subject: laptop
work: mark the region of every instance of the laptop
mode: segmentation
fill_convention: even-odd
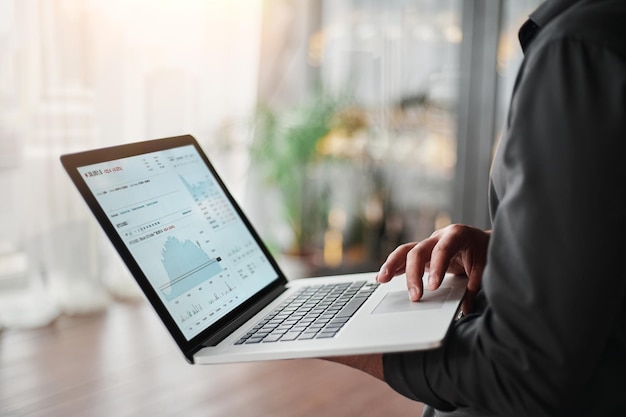
[[[404,351],[436,348],[442,343],[460,305],[466,285],[465,277],[446,275],[438,291],[426,291],[420,302],[411,302],[407,294],[405,277],[400,276],[385,284],[375,283],[375,272],[310,278],[288,279],[223,182],[196,140],[190,134],[85,151],[61,156],[63,166],[187,361],[193,364],[206,364],[302,358],[316,358],[343,355]]]

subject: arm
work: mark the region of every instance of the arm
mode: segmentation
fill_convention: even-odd
[[[573,41],[560,41],[546,47],[526,65],[513,103],[509,129],[500,150],[502,159],[502,198],[495,217],[483,282],[483,289],[489,306],[483,314],[468,317],[454,324],[444,347],[432,351],[385,355],[384,362],[386,380],[402,394],[446,410],[459,406],[471,406],[505,415],[560,415],[586,393],[585,388],[596,374],[622,306],[626,283],[624,276],[616,276],[615,263],[622,255],[622,245],[611,245],[614,236],[626,233],[624,224],[626,175],[621,157],[624,148],[625,80],[616,86],[617,74],[626,74],[624,60],[597,46],[585,46]],[[599,288],[613,288],[609,291],[593,291]]]
[[[426,270],[430,270],[430,275],[433,279],[429,279],[428,287],[433,290],[439,287],[443,279],[444,271],[456,274],[465,274],[469,277],[468,288],[462,309],[465,313],[473,310],[471,306],[473,297],[480,287],[480,281],[485,264],[487,245],[489,240],[490,232],[463,225],[451,225],[433,233],[429,238],[419,242],[408,243],[400,246],[390,254],[377,275],[377,280],[382,283],[388,282],[395,276],[406,272],[408,293],[413,301],[418,301],[423,292],[422,276]],[[384,380],[383,363],[383,354],[378,354],[368,355],[347,356],[327,358],[328,360],[361,370],[379,379]]]
[[[383,362],[383,354],[369,354],[367,355],[339,356],[335,357],[323,358],[326,360],[344,365],[364,372],[380,380],[384,381]]]

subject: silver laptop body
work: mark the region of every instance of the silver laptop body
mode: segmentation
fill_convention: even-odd
[[[220,178],[195,139],[187,135],[90,150],[61,156],[63,166],[189,363],[203,364],[299,358],[430,349],[441,345],[465,292],[466,278],[447,275],[440,289],[426,293],[418,303],[409,302],[404,276],[397,277],[389,284],[377,285],[374,273],[356,274],[288,280]]]

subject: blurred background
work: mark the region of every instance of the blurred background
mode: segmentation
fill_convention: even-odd
[[[61,153],[189,133],[196,137],[290,278],[375,270],[394,247],[403,242],[421,239],[453,221],[488,227],[487,184],[492,152],[503,124],[515,73],[522,58],[516,31],[540,0],[91,0],[0,0],[0,225],[0,329],[44,326],[62,314],[83,314],[138,296],[137,287],[58,163]]]

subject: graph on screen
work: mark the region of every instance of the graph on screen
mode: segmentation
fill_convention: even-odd
[[[188,340],[226,315],[278,277],[276,272],[238,212],[219,180],[204,162],[198,150],[192,145],[180,147],[84,166],[79,171],[113,226],[165,307]]]
[[[211,183],[207,180],[202,180],[192,183],[182,176],[180,176],[185,186],[196,202],[201,201],[209,198],[216,191],[215,187],[211,187]]]
[[[161,253],[161,261],[170,281],[159,288],[167,300],[171,301],[207,281],[221,272],[220,258],[212,258],[202,249],[198,243],[187,240],[182,241],[173,236],[169,236],[164,243]]]
[[[188,179],[183,176],[179,176],[185,187],[194,200],[206,220],[213,230],[218,230],[236,220],[235,212],[216,182],[213,178],[206,176],[194,181]]]

